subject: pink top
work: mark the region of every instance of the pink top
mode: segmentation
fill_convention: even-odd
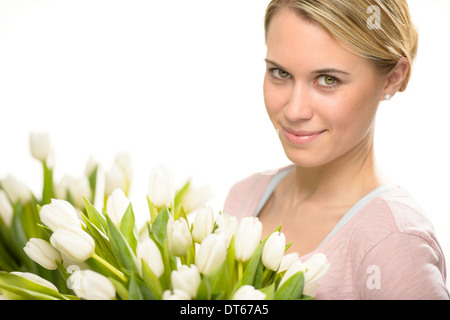
[[[432,225],[416,202],[404,188],[398,187],[373,196],[359,209],[354,212],[351,217],[336,230],[316,249],[300,258],[303,262],[314,253],[321,252],[325,254],[330,263],[330,268],[320,280],[320,286],[316,294],[317,299],[450,299],[449,291],[446,286],[446,270],[444,256],[435,235]],[[235,184],[230,190],[222,211],[240,218],[257,214],[263,197],[267,197],[267,190],[271,181],[289,166],[275,172],[257,173]]]

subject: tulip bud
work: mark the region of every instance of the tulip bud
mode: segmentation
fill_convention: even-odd
[[[293,252],[283,256],[281,263],[277,271],[279,273],[280,273],[287,270],[295,261],[299,260],[299,255],[297,252]]]
[[[270,235],[265,244],[262,253],[262,261],[265,267],[276,272],[279,267],[285,251],[285,238],[284,234],[276,231]]]
[[[14,213],[13,208],[6,194],[3,190],[0,189],[0,217],[8,228],[10,227],[12,222],[13,216]]]
[[[301,271],[304,273],[305,273],[305,265],[299,260],[297,260],[287,269],[280,282],[278,287],[281,287],[283,283],[289,279],[292,276],[298,272]]]
[[[27,272],[21,272],[16,271],[12,272],[9,273],[16,275],[17,275],[34,282],[38,284],[46,287],[55,291],[58,291],[55,285],[49,281],[33,273]]]
[[[186,193],[181,200],[184,210],[188,213],[198,208],[205,203],[214,196],[213,190],[209,185],[205,185],[201,187],[194,189],[192,187],[188,188]]]
[[[115,159],[115,163],[120,167],[124,174],[127,180],[131,180],[132,176],[132,167],[130,154],[127,152],[121,152],[116,155]]]
[[[195,258],[195,264],[198,268],[201,273],[207,276],[209,275],[222,265],[226,258],[227,250],[225,240],[222,236],[212,233],[207,236],[202,242]]]
[[[61,263],[62,259],[60,252],[55,249],[54,247],[44,240],[39,238],[31,238],[27,243],[23,250],[27,255],[29,257],[34,261],[43,267],[49,270],[56,270],[57,266],[56,261]]]
[[[160,277],[164,272],[164,266],[161,253],[159,249],[152,239],[149,238],[138,244],[136,249],[138,268],[142,277],[142,259],[144,261],[156,276],[156,277]]]
[[[42,162],[46,161],[50,153],[50,138],[48,133],[41,133],[35,132],[30,134],[30,150],[33,157],[38,160]]]
[[[51,235],[50,239],[50,243],[63,254],[67,256],[71,259],[78,262],[82,262],[86,260],[91,257],[94,253],[95,245],[93,238],[86,232],[81,229],[76,227],[72,225],[68,225],[63,229],[58,229]]]
[[[175,289],[174,288],[173,293],[169,290],[165,290],[163,293],[162,298],[162,300],[189,300],[191,299],[188,293],[187,293],[180,289]]]
[[[330,265],[324,253],[317,253],[313,255],[308,259],[304,262],[305,270],[306,268],[305,275],[305,279],[304,294],[310,296],[315,296],[317,290],[319,286],[318,280],[326,273]]]
[[[52,199],[50,204],[44,205],[41,209],[39,214],[41,222],[48,227],[54,232],[58,229],[63,229],[69,226],[73,226],[81,228],[81,222],[77,215],[75,209],[68,201],[57,199]]]
[[[183,218],[179,218],[176,222],[171,216],[168,222],[167,229],[168,247],[170,252],[174,255],[180,257],[186,255],[187,251],[187,247],[192,244],[192,239],[191,235],[187,221]]]
[[[172,285],[174,289],[178,289],[182,290],[188,294],[190,299],[196,297],[198,288],[200,284],[201,280],[200,274],[197,267],[194,264],[189,267],[185,265],[180,265],[177,270],[172,271],[171,276]]]
[[[174,177],[172,171],[168,168],[162,165],[158,165],[152,169],[150,173],[149,186],[149,190],[148,195],[155,207],[159,209],[165,205],[168,207],[172,207],[174,199],[176,190]]]
[[[266,296],[264,293],[259,290],[255,289],[253,286],[249,285],[243,285],[237,290],[233,296],[232,300],[264,300]]]
[[[90,300],[111,300],[115,298],[116,292],[114,287],[110,280],[106,277],[98,273],[91,270],[75,270],[72,274],[68,279],[70,286],[74,291],[77,296],[83,299]]]
[[[31,200],[31,193],[24,184],[15,177],[11,175],[9,175],[1,181],[1,185],[3,189],[6,193],[13,204],[19,202],[26,203]]]
[[[78,178],[73,177],[69,175],[64,175],[60,182],[55,186],[55,196],[59,199],[66,199],[69,193],[75,206],[79,208],[84,208],[84,203],[83,194],[88,200],[91,196],[91,191],[88,178],[86,176],[82,176]]]
[[[106,210],[108,215],[116,226],[119,226],[123,216],[127,209],[130,203],[123,190],[119,188],[114,190],[108,198],[106,206]]]
[[[235,254],[236,260],[243,262],[249,260],[260,243],[261,239],[262,231],[262,224],[257,217],[244,217],[241,221],[236,232],[235,237]]]
[[[88,177],[94,172],[94,170],[98,168],[98,161],[91,155],[88,160],[85,166],[84,174]]]
[[[201,243],[203,239],[211,233],[214,227],[214,213],[212,208],[204,205],[198,209],[194,220],[192,233],[192,237],[195,242]]]
[[[231,240],[237,229],[238,224],[237,219],[236,217],[225,213],[220,213],[222,214],[218,215],[216,220],[217,228],[213,233],[221,235],[225,238],[227,246],[228,246]]]
[[[124,173],[120,167],[116,164],[114,164],[110,170],[106,172],[105,177],[105,184],[104,188],[105,196],[109,196],[115,189],[119,188],[124,189],[126,190],[127,186],[126,177]]]

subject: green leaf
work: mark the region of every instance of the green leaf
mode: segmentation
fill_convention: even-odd
[[[122,282],[119,281],[114,278],[109,278],[109,279],[112,283],[116,291],[116,292],[122,300],[128,300],[129,298],[129,294],[127,289]]]
[[[10,248],[14,253],[18,261],[26,267],[28,271],[36,273],[36,264],[24,253],[23,249],[28,241],[28,239],[24,229],[22,216],[24,215],[24,211],[23,207],[21,203],[17,203],[14,207],[14,214],[10,230],[11,230],[11,244]]]
[[[123,269],[128,272],[138,272],[136,257],[133,251],[123,235],[117,227],[111,220],[107,214],[106,218],[108,226],[108,236],[110,240],[111,246],[117,260]]]
[[[304,275],[301,270],[293,275],[288,279],[276,290],[274,300],[293,300],[300,299],[302,296],[304,284]]]
[[[120,225],[120,230],[124,236],[134,253],[136,253],[137,239],[136,231],[135,226],[135,216],[132,207],[131,203],[130,203],[127,209],[122,218]]]
[[[253,282],[253,286],[257,289],[259,289],[262,287],[263,281],[264,271],[264,267],[262,263],[258,263]]]
[[[143,296],[139,286],[138,281],[134,273],[132,273],[129,283],[129,285],[128,289],[129,295],[128,299],[131,300],[143,300]]]
[[[198,289],[197,294],[197,300],[211,300],[211,287],[210,278],[206,276],[203,276]]]
[[[150,196],[147,196],[147,200],[149,208],[150,214],[150,221],[153,222],[156,218],[158,215],[158,210],[149,197]]]
[[[259,290],[265,294],[266,295],[265,300],[273,300],[275,296],[275,283],[272,283],[272,284]]]
[[[159,243],[159,244],[163,245],[165,240],[167,236],[167,226],[170,214],[166,206],[164,206],[160,211],[159,213],[151,225],[151,232]]]
[[[98,165],[96,165],[94,169],[91,172],[88,177],[91,193],[91,199],[95,199],[96,193],[97,176],[98,170]]]
[[[91,222],[85,214],[81,212],[81,215],[86,225],[87,230],[92,236],[96,243],[95,252],[100,256],[105,258],[109,262],[116,267],[120,266],[119,265],[112,249],[109,238]]]
[[[30,300],[68,300],[68,298],[58,292],[54,290],[18,275],[13,274],[2,271],[0,271],[0,292],[8,297],[15,299],[19,297],[23,299]]]
[[[252,256],[247,265],[245,269],[238,288],[243,285],[254,285],[255,278],[260,269],[260,265],[262,265],[261,257],[263,248],[267,240],[267,238],[265,238],[259,245]]]
[[[107,228],[107,224],[106,220],[103,215],[98,212],[97,210],[89,201],[84,195],[83,198],[85,204],[87,215],[90,221],[100,230],[104,232],[106,232]]]
[[[143,259],[142,261],[142,277],[145,283],[149,289],[153,294],[156,300],[160,300],[162,296],[163,290],[160,281],[148,265]]]

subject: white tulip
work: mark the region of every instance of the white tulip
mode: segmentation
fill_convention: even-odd
[[[162,300],[191,300],[190,295],[186,292],[180,289],[174,289],[173,292],[169,290],[165,290],[163,293],[162,298]]]
[[[54,284],[47,280],[33,273],[27,272],[21,272],[15,271],[13,272],[9,272],[12,274],[17,275],[34,282],[38,284],[46,287],[55,291],[59,291],[58,290]]]
[[[287,270],[295,261],[299,260],[299,255],[297,252],[293,252],[283,256],[282,260],[277,272],[280,273]]]
[[[91,155],[88,160],[85,166],[84,174],[88,177],[89,177],[98,166],[98,162],[95,157]]]
[[[9,175],[1,181],[1,185],[3,189],[6,193],[13,204],[19,202],[26,203],[30,201],[32,197],[31,193],[24,184],[15,177],[11,175]]]
[[[185,256],[187,252],[187,247],[192,244],[192,238],[188,223],[185,218],[180,218],[175,221],[171,216],[168,222],[167,229],[168,247],[170,252],[174,255],[180,257]]]
[[[262,255],[262,261],[265,267],[276,272],[279,267],[283,257],[285,250],[285,234],[275,231],[270,235],[265,244],[263,248]]]
[[[173,288],[182,290],[187,293],[191,299],[196,297],[198,288],[200,284],[201,280],[200,274],[198,269],[194,264],[189,267],[185,265],[178,266],[178,270],[173,270],[171,274],[171,279]]]
[[[122,169],[116,164],[114,164],[110,169],[110,170],[106,172],[105,177],[105,182],[104,191],[106,196],[109,196],[115,189],[119,188],[124,189],[126,190],[127,186],[126,177]]]
[[[51,235],[50,239],[50,243],[63,254],[67,256],[71,259],[78,262],[84,262],[94,254],[95,244],[94,240],[89,234],[81,229],[71,225],[67,225],[65,229],[58,229]]]
[[[152,169],[150,173],[149,186],[149,190],[148,195],[153,204],[159,209],[164,206],[171,207],[173,203],[176,191],[175,182],[174,178],[173,173],[170,169],[162,165],[158,165]]]
[[[70,286],[74,291],[77,296],[83,299],[90,300],[113,300],[116,296],[116,292],[114,287],[110,280],[106,277],[98,273],[91,270],[75,270],[72,274],[68,279]]]
[[[213,189],[207,185],[203,186],[195,189],[191,187],[187,190],[186,194],[182,198],[182,203],[184,210],[188,213],[198,208],[205,203],[214,196]]]
[[[142,260],[144,261],[156,276],[156,277],[160,277],[164,272],[164,266],[160,250],[159,249],[152,239],[149,238],[138,244],[136,249],[138,269],[142,277]]]
[[[39,214],[41,222],[48,227],[54,232],[59,229],[64,229],[68,226],[73,226],[81,228],[81,222],[77,214],[75,209],[68,201],[64,200],[56,199],[52,199],[50,204],[44,205],[41,209]]]
[[[130,202],[126,196],[122,189],[119,188],[114,190],[108,198],[106,206],[106,211],[108,215],[116,226],[119,226],[125,212],[130,204]]]
[[[80,177],[75,177],[68,175],[64,175],[60,181],[55,187],[55,196],[59,199],[67,199],[68,193],[71,196],[75,206],[79,208],[84,208],[84,203],[83,194],[88,200],[91,196],[91,191],[88,178],[84,175]]]
[[[45,240],[38,238],[31,238],[23,249],[27,256],[40,265],[45,268],[49,270],[56,270],[57,266],[56,262],[62,262],[62,258],[60,252],[57,250]]]
[[[319,280],[328,270],[330,265],[327,259],[325,254],[321,253],[316,253],[305,261],[304,264],[306,270],[305,273],[305,278],[304,295],[315,296],[317,290],[319,286]]]
[[[126,177],[126,179],[131,180],[132,176],[132,168],[131,157],[129,153],[127,152],[121,152],[116,155],[115,159],[115,163],[120,167]]]
[[[244,217],[239,224],[238,228],[235,235],[235,256],[238,261],[244,262],[250,259],[258,246],[260,244],[262,232],[262,224],[257,217]]]
[[[243,285],[237,290],[233,296],[232,300],[264,300],[266,296],[264,293],[259,290],[255,289],[253,286],[249,285]]]
[[[214,213],[212,208],[208,206],[203,205],[197,210],[193,225],[192,236],[193,240],[198,243],[202,243],[203,239],[211,233],[214,227]]]
[[[305,265],[300,261],[302,260],[297,260],[287,269],[280,282],[278,287],[281,287],[284,282],[285,282],[292,276],[298,272],[301,271],[305,274]]]
[[[214,233],[217,234],[221,235],[225,238],[227,245],[228,246],[231,240],[237,229],[238,223],[237,218],[228,214],[224,213],[222,213],[217,216],[216,223],[217,227]]]
[[[207,236],[202,242],[195,258],[195,264],[198,268],[201,273],[207,276],[209,275],[222,265],[225,260],[227,252],[227,248],[225,240],[222,236],[212,233]]]
[[[48,133],[44,133],[34,132],[30,134],[30,150],[33,157],[38,160],[42,162],[46,161],[50,153],[50,137]]]
[[[10,227],[13,219],[13,215],[14,213],[13,208],[6,194],[3,190],[0,189],[0,217],[8,228]]]

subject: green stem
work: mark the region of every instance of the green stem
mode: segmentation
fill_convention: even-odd
[[[113,266],[108,262],[101,257],[94,253],[92,257],[95,260],[101,264],[107,269],[119,278],[121,281],[126,282],[127,280],[123,273],[121,272]]]
[[[42,162],[43,168],[43,184],[42,201],[42,205],[50,203],[51,201],[53,190],[53,168],[49,168],[45,160]]]
[[[243,263],[242,261],[238,261],[238,280],[240,280],[242,278],[243,274]]]

